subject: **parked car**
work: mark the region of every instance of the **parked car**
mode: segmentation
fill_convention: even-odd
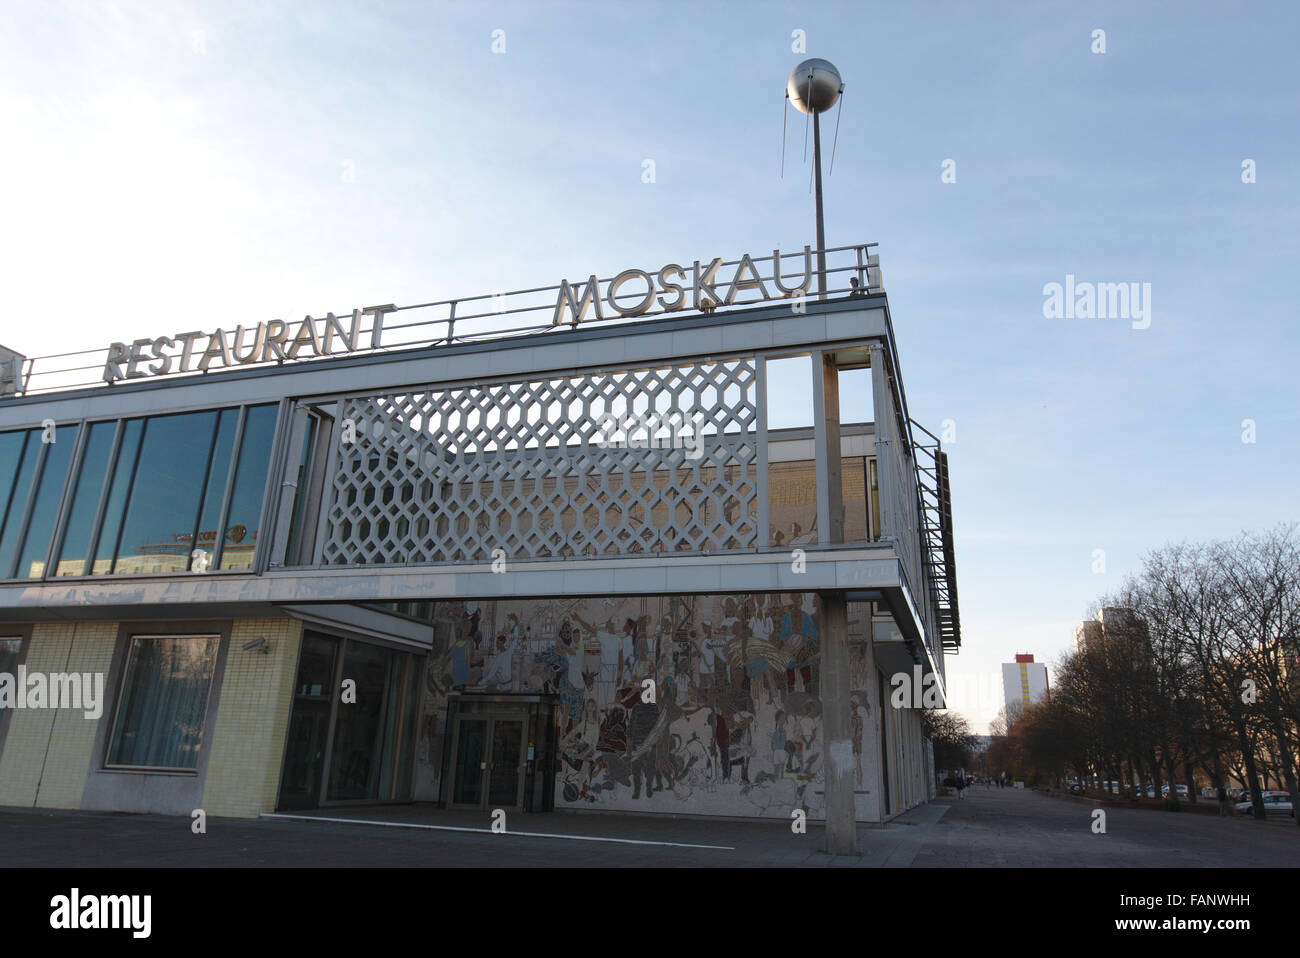
[[[1188,787],[1184,784],[1178,784],[1176,787],[1176,793],[1179,800],[1189,800],[1189,792]],[[1169,785],[1167,784],[1162,787],[1162,797],[1169,798]]]
[[[1284,791],[1275,791],[1271,790],[1262,792],[1262,798],[1267,816],[1279,815],[1284,816],[1290,816],[1294,814],[1289,794]],[[1254,805],[1247,800],[1238,803],[1235,807],[1238,814],[1252,815]]]

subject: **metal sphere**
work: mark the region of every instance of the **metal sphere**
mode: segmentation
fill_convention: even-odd
[[[788,94],[795,107],[802,112],[810,114],[826,112],[835,104],[844,86],[838,71],[829,61],[819,58],[811,58],[800,63],[793,71],[788,82]]]

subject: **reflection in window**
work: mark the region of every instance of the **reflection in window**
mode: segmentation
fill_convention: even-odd
[[[389,800],[407,795],[410,785],[409,752],[414,736],[418,695],[419,659],[412,655],[377,646],[348,642],[345,649],[341,679],[356,681],[356,702],[338,706],[327,794],[329,801],[364,800]]]
[[[111,766],[196,770],[204,720],[218,644],[218,636],[133,636],[131,642],[107,764]]]
[[[0,433],[0,578],[10,578],[16,546],[23,522],[27,501],[39,454],[41,429]]]
[[[91,571],[92,575],[109,574],[112,570],[113,560],[116,553],[127,497],[134,475],[145,420],[136,419],[125,422],[122,440],[112,481],[108,500]]]
[[[223,501],[228,478],[231,456],[233,452],[239,409],[227,409],[220,412],[216,429],[216,436],[207,473],[204,496],[199,516],[197,538],[191,549],[202,550],[205,554],[205,561],[210,566],[215,558]],[[194,568],[195,559],[191,558],[190,568]]]
[[[222,569],[251,569],[257,538],[265,484],[277,418],[277,406],[268,404],[248,408],[241,442],[236,476],[231,497],[220,563]]]
[[[152,573],[185,571],[188,567],[197,517],[217,422],[217,413],[209,411],[150,418],[146,424],[122,530],[114,573]]]
[[[876,458],[870,458],[868,462],[869,468],[869,480],[871,511],[871,537],[874,541],[882,536],[879,490],[877,467],[877,462]]]
[[[78,446],[78,425],[0,433],[0,578],[36,578],[46,576],[46,558],[56,531],[53,575],[63,576],[182,572],[200,568],[245,569],[252,568],[278,411],[277,403],[95,423],[89,426],[78,462],[71,461]]]
[[[0,637],[0,674],[15,675],[22,642],[21,637]]]
[[[0,676],[7,675],[14,676],[16,672],[22,645],[22,638],[15,636],[0,636]],[[11,709],[0,709],[0,728],[4,724]]]
[[[40,577],[44,574],[46,559],[66,482],[77,433],[75,425],[55,428],[50,434],[52,441],[40,443],[45,447],[39,483],[31,509],[24,545],[17,564],[15,576],[25,578]]]
[[[105,479],[117,426],[117,422],[101,422],[91,426],[71,504],[62,547],[56,560],[55,575],[84,575],[86,558],[89,554],[95,516]]]

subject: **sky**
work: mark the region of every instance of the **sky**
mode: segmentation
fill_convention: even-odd
[[[790,109],[782,178],[780,113],[790,70],[808,56],[831,59],[844,78],[834,170],[825,181],[828,244],[877,242],[912,418],[947,437],[964,647],[948,664],[950,703],[981,731],[1002,704],[999,664],[1024,651],[1053,664],[1089,606],[1140,566],[1143,554],[1168,542],[1220,538],[1297,519],[1296,277],[1300,170],[1299,7],[1282,3],[637,3],[45,2],[6,0],[0,12],[0,342],[31,357],[175,332],[541,286],[572,278],[815,243],[801,115]],[[1149,320],[1049,316],[1045,286],[1075,283],[1134,283],[1149,296]]]

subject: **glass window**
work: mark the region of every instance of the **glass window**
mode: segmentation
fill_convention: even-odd
[[[315,415],[310,415],[303,446],[299,453],[298,459],[295,495],[286,550],[286,565],[298,565],[302,560],[299,555],[303,534],[303,526],[306,521],[306,511],[309,503],[311,482],[315,468],[313,453],[317,441],[319,418]]]
[[[133,636],[131,642],[107,764],[111,766],[196,770],[219,638],[215,636]]]
[[[11,676],[15,675],[22,646],[22,637],[14,636],[0,636],[0,675],[7,674]],[[11,709],[0,709],[0,728],[2,728]]]
[[[77,433],[77,426],[61,426],[52,430],[50,443],[41,442],[45,449],[44,459],[25,538],[14,575],[20,578],[38,578],[44,575],[46,560],[65,487]]]
[[[95,423],[89,427],[78,464],[71,461],[77,445],[77,424],[53,427],[54,442],[43,444],[44,428],[0,433],[0,577],[38,578],[46,575],[45,561],[56,530],[54,576],[186,572],[200,564],[194,551],[206,552],[203,568],[246,569],[252,565],[278,411],[277,403]],[[66,492],[67,511],[60,515]]]
[[[116,554],[126,502],[134,475],[144,423],[142,418],[126,422],[99,537],[91,570],[92,575],[108,574],[112,571],[113,561]]]
[[[339,644],[337,640],[326,638],[314,632],[305,632],[302,643],[296,691],[297,696],[329,700],[334,693],[335,654]]]
[[[869,481],[871,512],[871,538],[875,540],[880,538],[882,534],[878,477],[877,470],[877,462],[876,458],[870,458],[868,462],[869,468]]]
[[[14,675],[21,650],[22,637],[5,636],[0,638],[0,674]]]
[[[220,564],[221,569],[251,569],[257,538],[264,491],[278,411],[275,404],[248,407],[240,448],[237,472],[231,497]]]
[[[228,409],[220,411],[217,427],[217,433],[209,465],[203,503],[198,524],[198,540],[191,549],[203,550],[206,554],[206,562],[210,566],[215,556],[223,502],[228,478],[236,428],[239,413],[239,409]],[[196,560],[191,557],[188,568],[193,569]]]
[[[150,418],[146,423],[127,505],[114,569],[114,573],[160,573],[186,571],[189,567],[190,553],[217,423],[215,410]]]
[[[69,515],[61,546],[56,556],[55,575],[84,575],[86,559],[89,554],[94,521],[105,479],[117,426],[117,422],[101,422],[91,426],[71,502]]]
[[[14,555],[24,516],[28,495],[39,455],[41,429],[0,434],[0,578],[10,578]]]
[[[339,704],[337,716],[328,796],[330,800],[372,799],[378,795],[380,769],[383,763],[381,732],[385,713],[385,700],[394,653],[390,649],[349,641],[345,650],[342,681],[355,680],[355,702]]]

